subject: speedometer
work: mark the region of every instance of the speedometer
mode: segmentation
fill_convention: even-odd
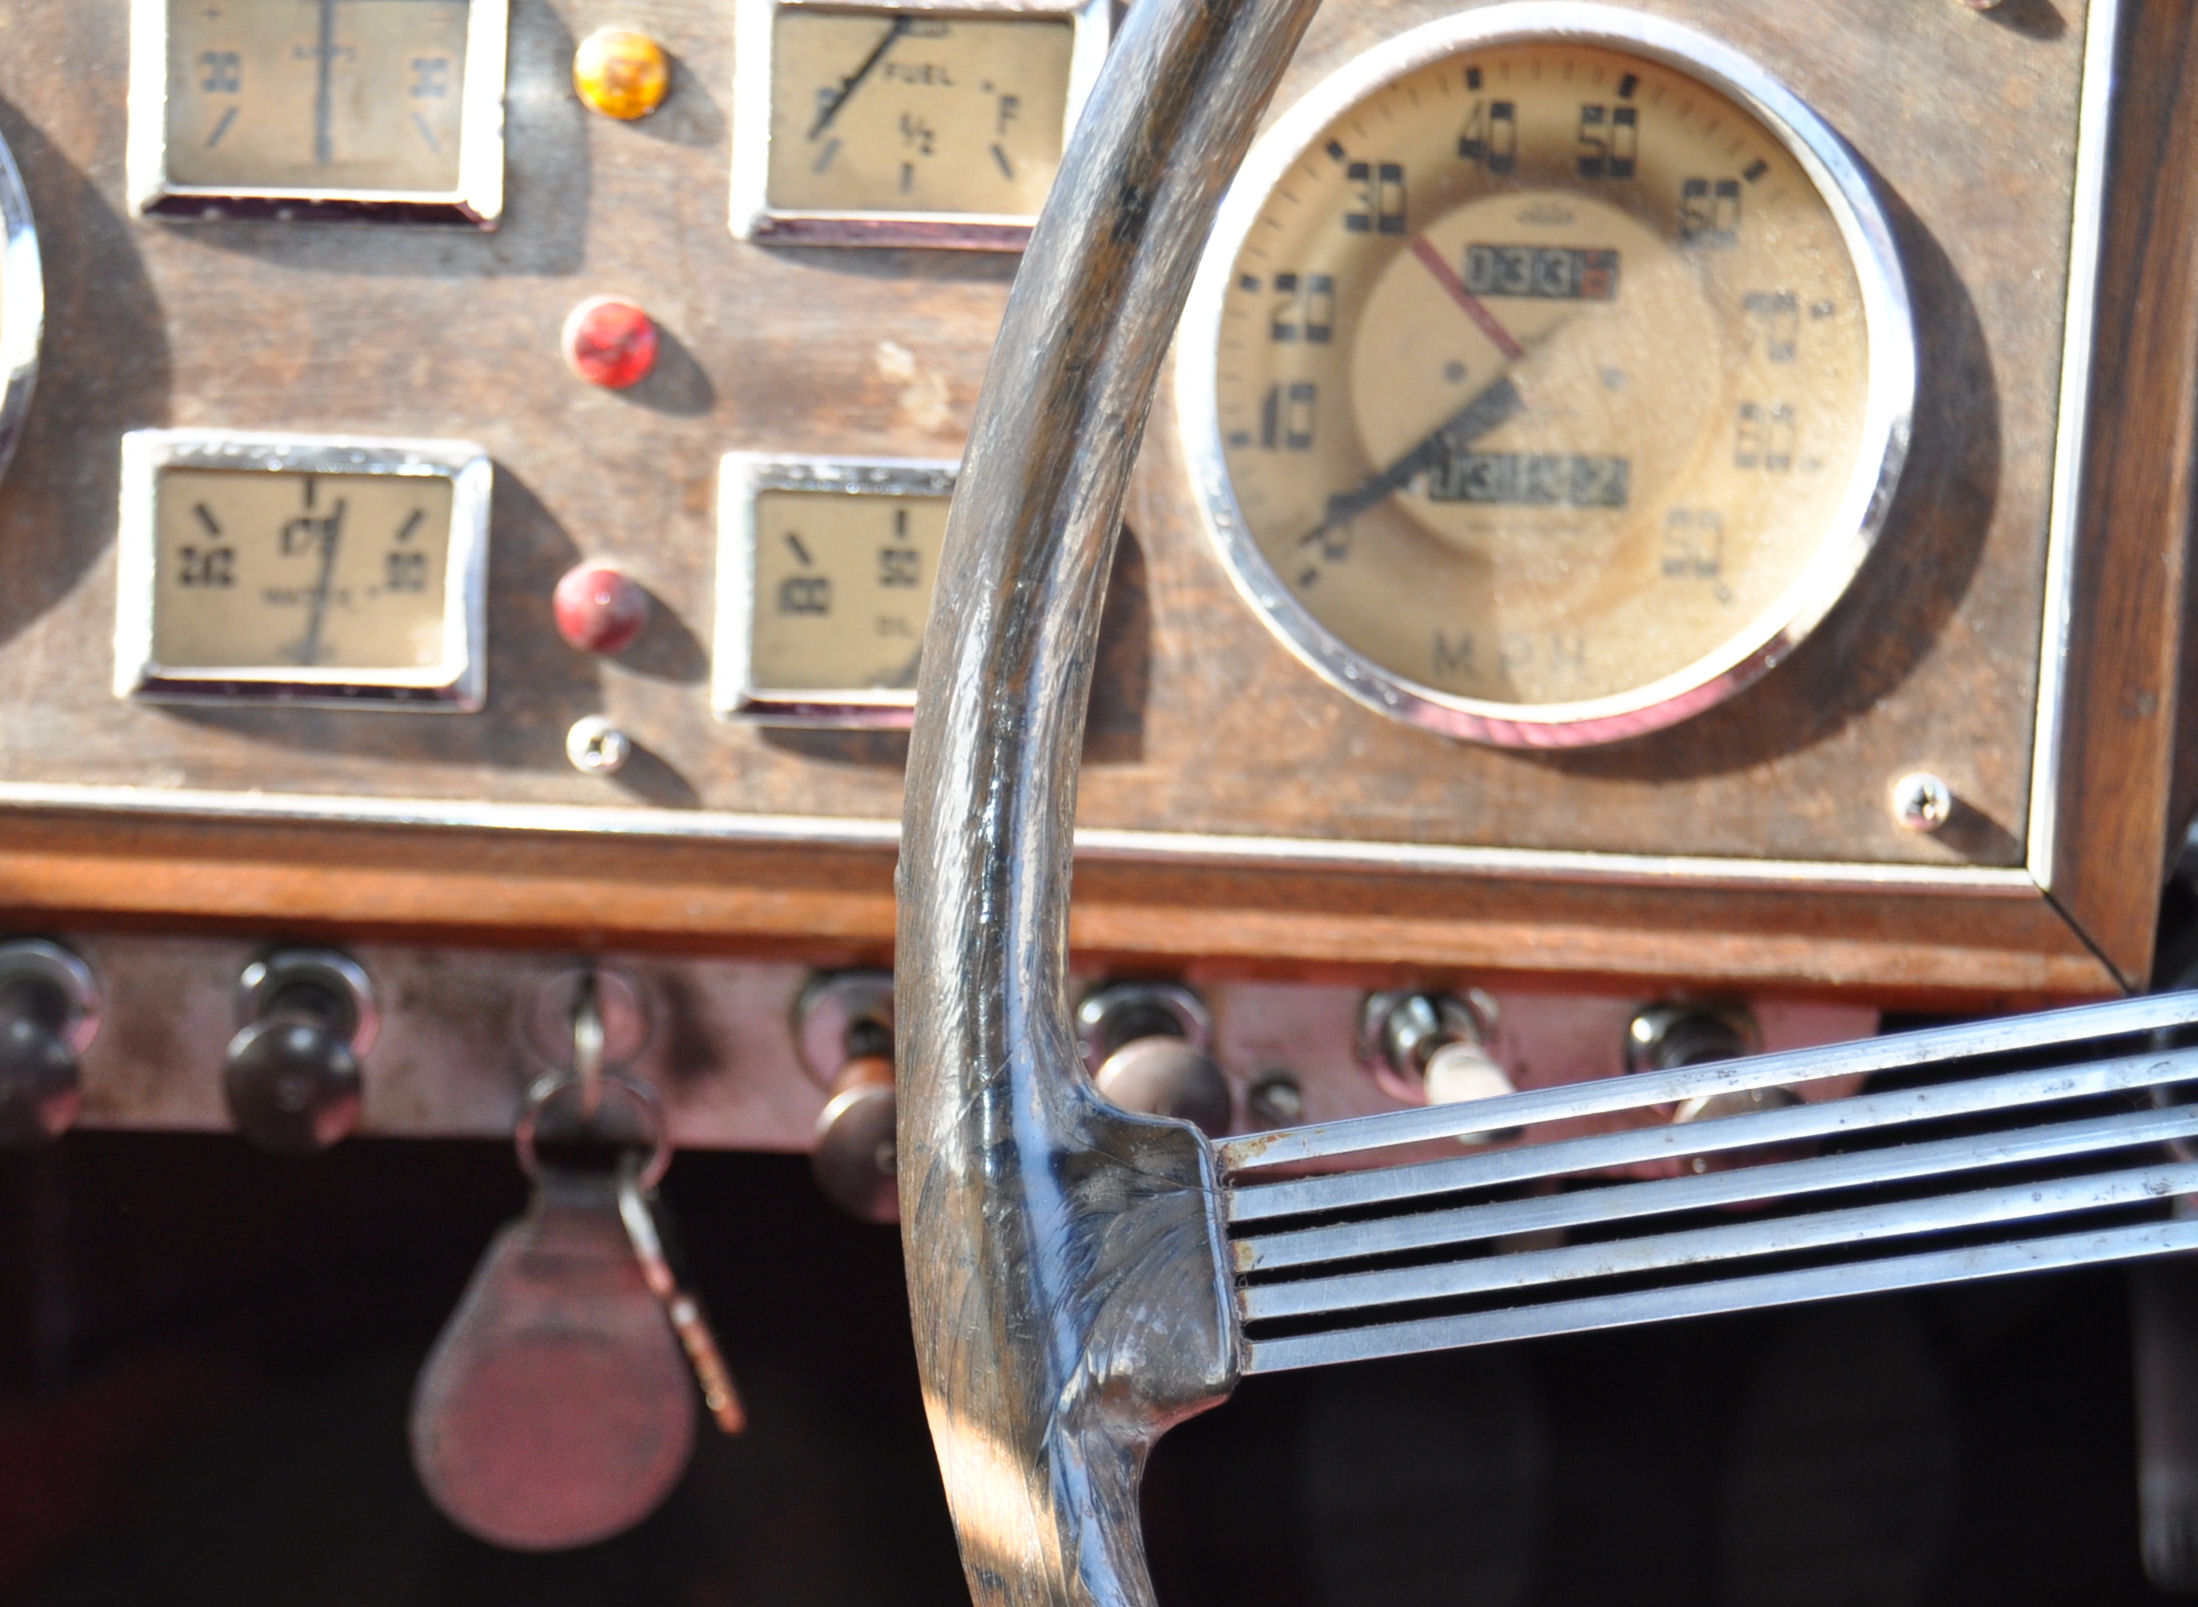
[[[1889,229],[1853,157],[1808,107],[1737,53],[1688,29],[1594,4],[1516,4],[1485,8],[1401,35],[1344,69],[1283,118],[1253,153],[1226,202],[1184,326],[1177,393],[1207,526],[1239,588],[1291,649],[1344,690],[1386,712],[1455,736],[1528,747],[1602,742],[1667,725],[1728,696],[1777,662],[1845,591],[1881,525],[1906,445],[1916,360],[1907,296]]]
[[[5,470],[24,428],[38,365],[43,319],[42,265],[36,228],[20,173],[4,140],[0,140],[0,472]]]

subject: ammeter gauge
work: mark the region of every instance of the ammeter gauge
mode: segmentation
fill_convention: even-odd
[[[37,371],[43,320],[43,277],[38,235],[21,177],[6,142],[0,139],[0,472],[5,470],[23,430]]]
[[[138,210],[211,217],[256,212],[288,217],[359,216],[494,224],[502,211],[502,121],[508,0],[133,0],[128,176]]]
[[[854,727],[905,727],[912,724],[918,663],[956,469],[951,462],[886,459],[802,459],[733,452],[721,466],[716,709],[767,724]]]
[[[1110,0],[964,0],[885,7],[824,0],[739,0],[732,224],[736,236],[781,243],[1019,249],[1053,181],[1067,133],[1103,59],[1111,24]]]
[[[1666,725],[1726,697],[1774,664],[1842,595],[1883,520],[1907,441],[1916,365],[1908,301],[1889,229],[1853,157],[1810,109],[1730,48],[1661,20],[1590,4],[1525,3],[1480,9],[1400,35],[1324,83],[1257,146],[1225,205],[1182,334],[1178,398],[1206,523],[1238,587],[1291,649],[1340,688],[1383,712],[1457,736],[1525,747],[1607,741]]]
[[[491,464],[472,443],[243,434],[198,430],[146,430],[123,437],[116,678],[117,696],[167,702],[274,703],[345,708],[477,709],[485,695],[485,583]]]

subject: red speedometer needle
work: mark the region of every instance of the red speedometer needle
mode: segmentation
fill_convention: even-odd
[[[1478,297],[1468,289],[1439,252],[1424,236],[1415,236],[1409,244],[1413,254],[1448,294],[1495,346],[1507,361],[1515,362],[1525,355],[1525,348],[1503,325]]]

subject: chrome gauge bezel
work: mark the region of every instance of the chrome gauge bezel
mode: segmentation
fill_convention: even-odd
[[[128,194],[137,213],[213,221],[228,217],[274,217],[283,221],[360,220],[405,223],[471,223],[487,231],[498,226],[504,204],[505,106],[510,0],[468,0],[465,66],[460,85],[460,165],[457,185],[448,190],[364,190],[340,187],[199,185],[171,182],[168,171],[169,0],[131,0],[126,167]]]
[[[913,726],[916,692],[910,688],[790,688],[759,685],[754,669],[758,495],[770,491],[878,497],[951,499],[960,466],[955,460],[780,454],[735,451],[724,455],[720,464],[713,710],[721,718],[739,718],[759,725],[851,729],[907,729]]]
[[[4,139],[0,139],[0,473],[4,473],[24,430],[38,370],[44,307],[41,252],[37,230],[20,172]]]
[[[1669,726],[1730,697],[1781,661],[1843,596],[1883,529],[1909,441],[1917,378],[1916,346],[1908,292],[1893,234],[1864,172],[1839,136],[1794,94],[1739,52],[1690,28],[1586,0],[1515,0],[1423,25],[1377,46],[1333,74],[1280,117],[1253,149],[1224,200],[1184,315],[1176,364],[1176,397],[1183,449],[1205,528],[1235,588],[1290,651],[1340,690],[1380,712],[1452,737],[1517,748],[1569,747],[1614,741]],[[1855,468],[1812,559],[1779,599],[1713,653],[1643,686],[1590,701],[1510,705],[1445,693],[1385,669],[1339,639],[1298,600],[1258,547],[1235,495],[1225,462],[1216,386],[1224,304],[1239,253],[1274,188],[1340,114],[1413,72],[1478,49],[1538,43],[1596,45],[1640,55],[1695,78],[1749,110],[1801,165],[1836,220],[1861,287],[1867,363],[1862,441]]]
[[[467,441],[323,436],[203,429],[137,430],[123,436],[119,509],[114,692],[118,698],[143,702],[456,713],[478,712],[486,697],[488,543],[493,466],[484,448]],[[180,468],[305,475],[384,475],[444,478],[452,483],[451,524],[445,562],[441,661],[411,670],[246,666],[165,667],[155,656],[158,481],[163,471]]]
[[[773,206],[768,199],[776,16],[783,10],[807,9],[886,17],[904,13],[959,19],[1048,18],[1069,22],[1073,32],[1063,129],[1063,148],[1095,83],[1112,40],[1114,0],[735,0],[735,71],[729,225],[735,238],[778,246],[909,248],[1019,252],[1027,245],[1035,215],[933,211],[839,210]]]

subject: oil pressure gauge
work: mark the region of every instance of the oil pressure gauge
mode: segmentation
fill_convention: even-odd
[[[1379,710],[1455,736],[1520,746],[1597,743],[1668,725],[1729,695],[1776,663],[1848,586],[1882,522],[1907,442],[1916,366],[1908,299],[1888,226],[1852,156],[1809,108],[1734,51],[1683,27],[1593,4],[1525,3],[1484,8],[1397,36],[1323,84],[1264,137],[1227,199],[1182,334],[1178,398],[1206,524],[1238,587],[1288,646],[1335,685]]]
[[[943,461],[858,458],[796,458],[732,452],[721,464],[716,709],[764,724],[848,727],[905,727],[912,723],[918,662],[957,465]]]
[[[841,0],[739,0],[732,220],[736,236],[789,244],[1019,249],[1054,178],[1067,133],[1096,75],[1111,29],[1110,0],[922,0],[895,6],[848,4]]]
[[[128,166],[132,199],[140,211],[216,217],[238,213],[465,221],[492,227],[502,211],[502,114],[508,0],[133,0]]]
[[[470,711],[479,707],[485,693],[485,580],[491,464],[472,443],[249,434],[199,430],[146,430],[124,436],[119,548],[116,695],[151,701]]]

